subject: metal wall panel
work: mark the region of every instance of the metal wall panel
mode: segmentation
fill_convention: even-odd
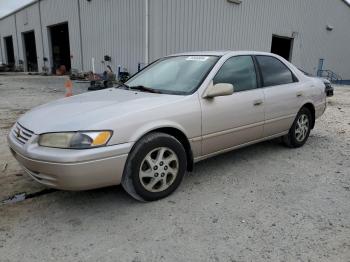
[[[2,49],[3,47],[4,61],[5,62],[7,62],[6,51],[5,46],[4,37],[11,36],[12,36],[14,48],[14,53],[16,64],[18,63],[19,56],[18,51],[19,49],[17,44],[17,40],[15,24],[15,16],[13,15],[0,20],[0,32],[1,40],[0,38]]]
[[[0,37],[0,63],[5,63],[5,61],[3,53],[4,52],[3,49],[1,38],[1,34]]]
[[[66,22],[68,22],[69,33],[70,47],[70,52],[72,57],[71,62],[72,68],[82,68],[81,61],[81,53],[80,44],[79,29],[78,8],[78,4],[77,0],[43,0],[38,3],[40,3],[41,13],[44,44],[44,48],[45,56],[49,58],[50,63],[49,64],[51,67],[52,56],[51,51],[51,46],[49,32],[49,28],[47,27],[54,25]]]
[[[225,0],[151,0],[150,31],[150,50],[151,60],[173,53],[196,50],[246,50],[271,51],[272,34],[289,37],[294,37],[294,44],[292,62],[312,73],[316,73],[319,58],[325,58],[325,68],[331,69],[345,78],[350,79],[350,54],[349,50],[350,36],[350,8],[343,1],[315,0],[263,0],[243,0],[241,5],[232,4]],[[332,33],[326,30],[327,23],[335,27]]]
[[[350,7],[342,1],[318,0],[243,0],[241,5],[231,4],[226,0],[149,0],[150,4],[149,49],[150,61],[171,53],[196,50],[251,50],[270,51],[273,34],[294,38],[292,62],[312,73],[316,73],[319,58],[325,59],[324,67],[334,71],[346,79],[350,79],[350,53],[348,48],[350,41]],[[91,70],[91,58],[95,57],[95,67],[97,72],[101,72],[106,68],[101,62],[104,55],[111,55],[112,65],[115,70],[118,65],[125,67],[132,73],[136,71],[138,62],[145,62],[145,0],[94,0],[90,1],[80,0],[81,30],[79,24],[79,0],[40,0],[43,38],[41,42],[40,23],[38,16],[39,4],[36,3],[12,15],[0,20],[0,30],[2,53],[5,53],[3,37],[13,35],[15,60],[23,59],[22,32],[35,29],[40,70],[43,56],[50,57],[48,26],[64,22],[69,23],[70,49],[72,57],[72,68]],[[18,27],[18,47],[16,38],[15,19]],[[334,31],[326,31],[326,25],[334,26]],[[29,21],[24,21],[26,13]]]
[[[17,28],[17,33],[19,49],[18,48],[19,53],[19,57],[25,62],[25,51],[23,37],[23,33],[31,31],[34,31],[35,35],[36,48],[38,60],[38,67],[40,71],[43,65],[43,56],[44,58],[43,52],[41,28],[40,25],[39,8],[38,4],[34,4],[14,14],[16,18]],[[24,64],[26,68],[26,63],[24,63]]]
[[[131,72],[136,72],[138,62],[143,62],[144,50],[144,29],[143,24],[145,20],[144,13],[144,0],[100,0],[98,1],[81,1],[81,18],[84,60],[84,70],[92,70],[91,59],[95,57],[95,68],[97,72],[101,72],[105,70],[105,66],[102,62],[105,55],[111,56],[112,60],[111,66],[116,72],[118,65],[126,68]]]

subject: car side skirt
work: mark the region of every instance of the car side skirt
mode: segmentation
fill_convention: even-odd
[[[261,142],[269,140],[283,136],[289,133],[286,131],[281,133],[280,133],[270,136],[260,139],[252,141],[236,146],[225,149],[209,154],[194,158],[194,162],[196,163],[209,158],[222,154],[235,150],[241,148],[251,145]]]

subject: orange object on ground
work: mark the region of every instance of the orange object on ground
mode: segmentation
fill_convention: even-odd
[[[73,88],[73,84],[71,80],[67,80],[65,83],[66,92],[65,97],[69,97],[73,95],[72,88]]]

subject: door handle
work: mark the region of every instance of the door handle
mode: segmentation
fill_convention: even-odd
[[[255,105],[253,106],[259,106],[263,104],[263,100],[259,99],[257,100],[255,100],[253,104]]]
[[[298,97],[302,97],[303,96],[303,92],[297,92],[296,96]]]

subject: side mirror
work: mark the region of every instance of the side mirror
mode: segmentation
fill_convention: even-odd
[[[233,94],[234,92],[234,88],[232,84],[226,83],[219,83],[214,85],[212,81],[211,83],[207,89],[203,96],[203,98],[212,98],[222,96],[228,96]]]

